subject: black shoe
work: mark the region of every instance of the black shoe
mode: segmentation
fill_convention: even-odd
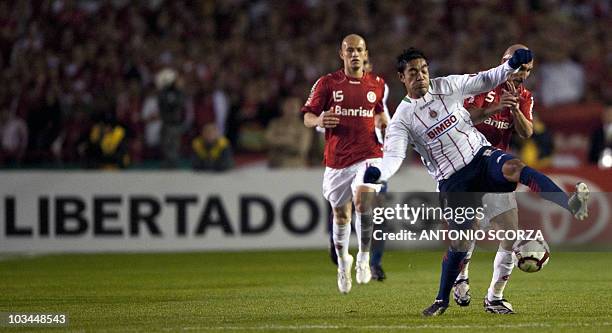
[[[384,281],[382,280],[386,279],[386,275],[384,271],[380,265],[374,265],[370,267],[371,269],[372,279],[379,281]]]
[[[447,301],[446,303],[442,300],[435,300],[433,304],[424,310],[423,309],[422,315],[428,317],[433,316],[437,316],[441,315],[445,312],[449,305]]]
[[[513,308],[511,304],[505,299],[497,300],[493,301],[489,301],[487,296],[484,299],[484,309],[486,312],[498,314],[514,314]]]
[[[461,279],[454,282],[453,288],[453,296],[456,303],[460,306],[464,307],[469,305],[471,301],[471,296],[469,283],[469,279]]]
[[[329,247],[328,246],[329,254],[330,258],[332,262],[335,266],[338,266],[338,259],[335,248],[333,242],[334,241],[331,241]]]

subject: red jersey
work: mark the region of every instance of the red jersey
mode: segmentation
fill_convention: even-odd
[[[383,79],[371,73],[365,73],[361,79],[351,78],[345,75],[344,70],[339,70],[321,77],[317,80],[312,88],[309,98],[301,110],[304,113],[310,112],[316,115],[331,109],[340,120],[339,124],[334,128],[325,128],[325,143],[324,162],[326,166],[336,169],[340,169],[370,158],[382,157],[382,145],[378,142],[375,132],[375,124],[374,115],[384,112],[383,97],[385,84]]]
[[[506,108],[492,115],[483,122],[476,125],[475,126],[486,138],[493,146],[504,151],[508,150],[514,127],[513,116],[509,108]],[[475,96],[469,98],[464,101],[464,108],[474,107],[479,108],[486,108],[499,103],[505,87],[505,82],[491,91]],[[519,92],[519,111],[530,121],[532,121],[533,98],[531,92],[521,85],[517,88]]]

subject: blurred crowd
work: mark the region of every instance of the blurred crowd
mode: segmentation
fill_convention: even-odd
[[[611,5],[607,0],[559,0],[483,1],[473,0],[389,1],[348,1],[326,0],[261,1],[232,0],[217,1],[107,0],[32,0],[0,2],[0,135],[0,165],[7,167],[64,167],[120,168],[152,165],[169,168],[187,166],[200,170],[224,171],[249,156],[270,156],[269,165],[275,167],[319,164],[322,136],[300,128],[299,109],[316,78],[341,66],[337,51],[343,35],[354,32],[365,36],[375,71],[385,77],[391,89],[389,107],[392,111],[403,95],[403,88],[396,79],[394,58],[402,49],[412,45],[424,50],[430,59],[431,76],[474,72],[497,65],[506,46],[519,42],[528,44],[536,54],[536,69],[527,84],[535,93],[537,113],[539,105],[550,108],[569,103],[592,102],[612,106],[612,62]],[[604,131],[602,150],[612,146],[612,128]]]

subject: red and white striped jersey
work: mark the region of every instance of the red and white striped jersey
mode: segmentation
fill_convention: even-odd
[[[491,90],[506,80],[514,70],[505,63],[497,67],[477,74],[465,75],[454,75],[431,79],[428,93],[420,99],[404,98],[398,107],[387,129],[384,147],[384,156],[382,164],[382,179],[387,180],[400,168],[397,162],[399,157],[400,164],[405,156],[407,147],[410,143],[420,155],[425,166],[434,179],[438,181],[446,179],[472,161],[479,149],[490,144],[483,135],[474,126],[470,118],[470,113],[463,107],[464,99]]]

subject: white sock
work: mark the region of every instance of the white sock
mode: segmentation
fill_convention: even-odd
[[[500,246],[496,254],[494,262],[494,268],[492,280],[489,288],[487,296],[490,301],[503,299],[503,292],[509,279],[514,266],[512,251],[508,251],[504,249]]]
[[[462,269],[457,277],[455,281],[456,281],[469,278],[469,266],[472,254],[474,250],[475,242],[472,242],[464,260],[464,265]]]
[[[338,258],[342,258],[348,255],[349,242],[350,238],[351,227],[350,223],[344,224],[337,224],[334,219],[333,226],[333,239],[336,252]]]
[[[370,257],[370,253],[369,251],[367,252],[358,252],[357,257],[357,262],[366,262],[368,265],[369,266]]]
[[[372,239],[372,229],[373,231],[372,214],[362,213],[356,212],[355,217],[355,226],[359,249],[359,253],[365,252],[369,253],[370,251]]]

